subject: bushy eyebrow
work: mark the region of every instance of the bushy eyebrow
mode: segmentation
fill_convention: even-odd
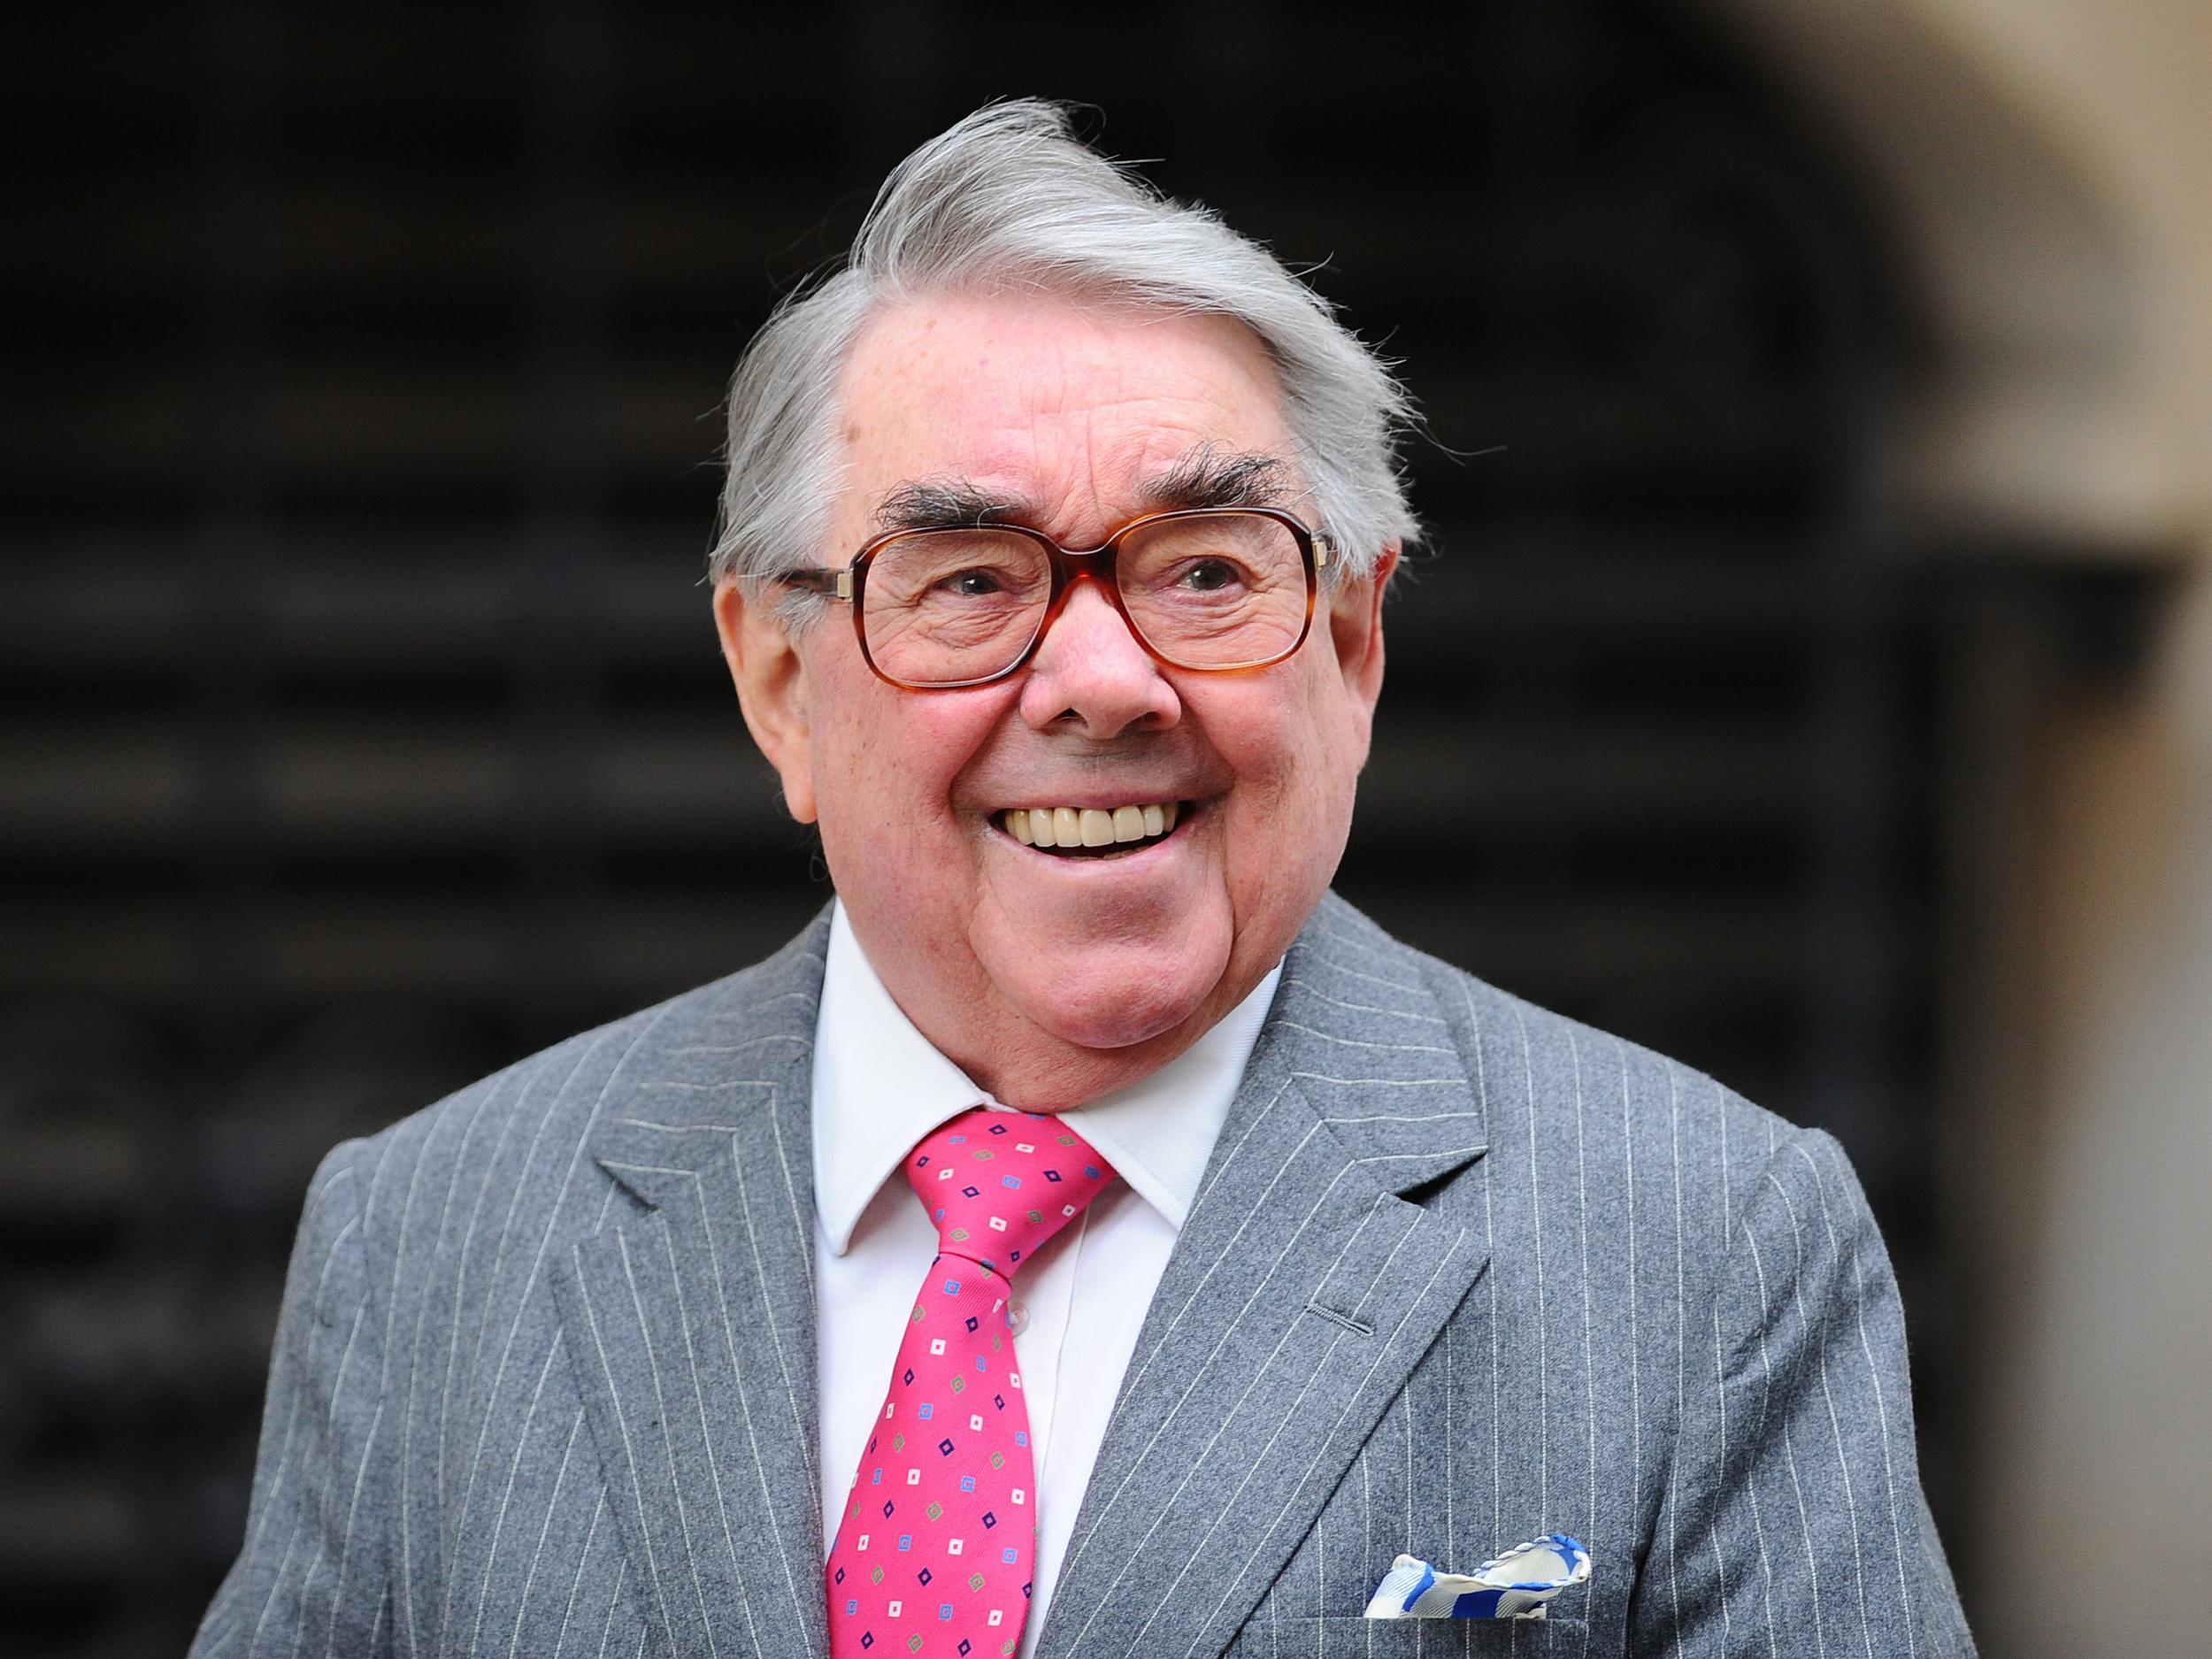
[[[1185,453],[1169,472],[1148,484],[1143,493],[1148,503],[1156,509],[1226,508],[1278,505],[1285,493],[1286,468],[1278,457],[1258,452],[1230,450],[1206,443]]]
[[[879,528],[884,532],[970,526],[1030,521],[1032,506],[1022,499],[987,491],[959,478],[913,480],[897,487],[879,503],[874,516]]]
[[[1211,509],[1279,505],[1285,495],[1287,469],[1279,458],[1263,453],[1226,449],[1205,443],[1184,453],[1166,472],[1142,487],[1141,498],[1148,510]],[[895,487],[879,504],[873,516],[880,532],[984,526],[1008,523],[1035,526],[1039,518],[1033,502],[989,490],[958,477],[917,480]]]

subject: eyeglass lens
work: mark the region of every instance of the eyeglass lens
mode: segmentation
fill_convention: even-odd
[[[1243,667],[1277,659],[1296,643],[1309,615],[1309,575],[1298,541],[1289,527],[1263,514],[1225,511],[1159,520],[1132,531],[1120,541],[1115,565],[1119,592],[1130,622],[1159,656],[1176,665],[1201,670]],[[1000,527],[913,531],[879,545],[869,565],[863,591],[862,624],[871,657],[881,672],[912,685],[942,685],[987,679],[1020,660],[1041,626],[1051,599],[1051,560],[1032,537]]]

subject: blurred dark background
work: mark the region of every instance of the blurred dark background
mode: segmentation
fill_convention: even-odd
[[[319,1155],[549,1041],[754,961],[803,923],[829,889],[738,720],[699,580],[712,518],[718,396],[737,352],[776,297],[842,248],[883,171],[918,142],[988,97],[1031,91],[1085,101],[1102,144],[1274,246],[1404,365],[1430,428],[1407,456],[1431,540],[1392,603],[1390,685],[1341,890],[1395,933],[1522,994],[1673,1054],[1844,1141],[1871,1192],[1907,1290],[1927,1485],[1978,1618],[1991,1585],[1977,1538],[1979,1267],[1962,1151],[2009,900],[1987,878],[2019,856],[2037,715],[2053,698],[2124,696],[2161,603],[2155,561],[2095,559],[2056,533],[2021,561],[1984,525],[1912,519],[1892,488],[1913,388],[1937,347],[1894,219],[1847,141],[1732,22],[1701,11],[1609,0],[1517,0],[1404,12],[1300,3],[1130,7],[1053,25],[977,5],[317,5],[207,3],[72,15],[4,71],[10,234],[0,687],[0,1649],[83,1657],[177,1652],[240,1540],[267,1348],[292,1224]]]

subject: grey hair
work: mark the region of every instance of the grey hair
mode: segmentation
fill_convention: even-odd
[[[725,479],[709,578],[760,583],[810,562],[825,540],[840,467],[837,397],[846,360],[864,325],[879,304],[941,294],[1016,291],[1224,316],[1245,325],[1263,342],[1277,366],[1299,466],[1325,530],[1353,572],[1369,572],[1387,545],[1413,541],[1419,533],[1397,469],[1397,440],[1413,419],[1411,399],[1389,366],[1338,320],[1332,303],[1208,209],[1176,203],[1074,137],[1066,109],[1039,99],[988,104],[912,152],[885,180],[841,270],[784,301],[747,348],[730,385]]]

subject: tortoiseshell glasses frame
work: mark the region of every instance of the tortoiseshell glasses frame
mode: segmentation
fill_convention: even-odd
[[[1032,660],[1079,582],[1094,582],[1148,654],[1163,665],[1195,672],[1248,672],[1267,668],[1294,655],[1309,635],[1322,574],[1338,556],[1327,537],[1285,510],[1269,507],[1176,509],[1141,516],[1124,524],[1095,549],[1064,548],[1041,531],[1020,524],[997,522],[895,530],[872,538],[843,569],[813,567],[782,573],[773,580],[850,605],[856,641],[867,664],[879,678],[901,689],[918,691],[956,690],[990,684],[1016,674]],[[1049,589],[1031,632],[1004,664],[987,672],[947,679],[917,679],[893,672],[881,663],[869,636],[866,598],[870,571],[887,549],[939,540],[987,533],[1021,539],[1042,552],[1049,570]],[[1265,520],[1286,532],[1302,565],[1304,594],[1294,634],[1282,647],[1252,657],[1222,662],[1189,661],[1149,636],[1138,617],[1132,615],[1120,585],[1118,555],[1130,538],[1178,523]],[[1286,610],[1279,620],[1286,626],[1291,614]]]

